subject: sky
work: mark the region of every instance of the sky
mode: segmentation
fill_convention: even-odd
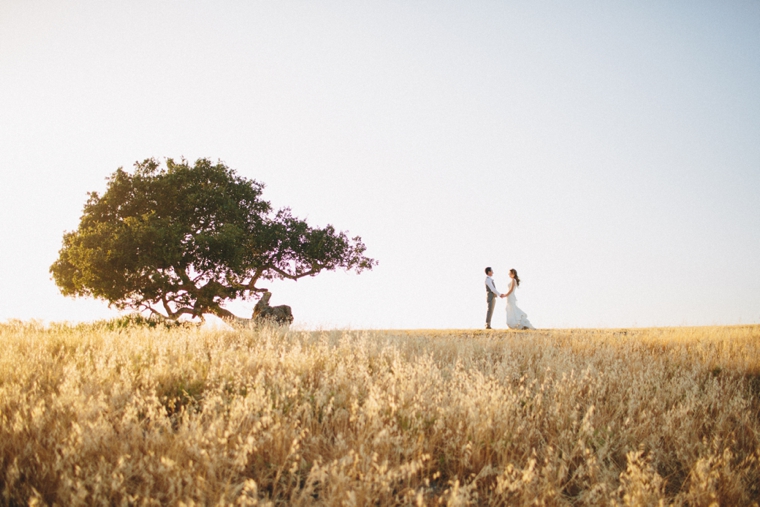
[[[269,283],[273,304],[289,304],[301,328],[482,328],[485,318],[484,267],[493,266],[497,288],[506,289],[510,267],[519,272],[518,304],[538,328],[680,326],[760,323],[760,1],[742,1],[533,2],[489,1],[248,2],[244,1],[0,1],[0,320],[89,321],[119,315],[100,300],[63,298],[49,275],[65,231],[76,230],[88,191],[104,192],[108,175],[149,157],[220,160],[243,176],[267,184],[263,196],[277,208],[287,206],[315,227],[329,224],[362,238],[378,266],[366,273],[324,272],[314,278]],[[237,301],[227,307],[240,316],[249,316],[254,303]],[[494,327],[506,328],[502,299],[494,316]]]

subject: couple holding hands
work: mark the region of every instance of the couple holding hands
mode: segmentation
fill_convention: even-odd
[[[485,281],[487,297],[486,329],[491,329],[491,321],[497,297],[503,298],[507,297],[506,315],[507,313],[507,326],[511,329],[535,329],[529,322],[525,313],[517,307],[516,302],[515,290],[520,286],[520,280],[515,269],[510,269],[509,274],[511,280],[508,292],[503,294],[497,291],[492,277],[493,271],[491,267],[485,267],[486,278]]]

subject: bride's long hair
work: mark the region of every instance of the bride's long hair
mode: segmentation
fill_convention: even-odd
[[[519,287],[520,283],[520,280],[515,269],[510,269],[510,274],[514,275],[514,278],[518,287]]]

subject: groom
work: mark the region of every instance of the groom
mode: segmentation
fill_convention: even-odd
[[[487,297],[486,329],[491,329],[491,321],[495,305],[495,301],[496,297],[504,297],[504,295],[498,292],[495,287],[495,284],[492,278],[493,272],[492,267],[486,267],[485,269],[486,277],[485,282]]]

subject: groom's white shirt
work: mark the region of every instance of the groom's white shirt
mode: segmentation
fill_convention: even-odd
[[[495,293],[498,298],[502,295],[496,290],[493,279],[489,276],[487,276],[485,282],[487,286],[491,291]]]

